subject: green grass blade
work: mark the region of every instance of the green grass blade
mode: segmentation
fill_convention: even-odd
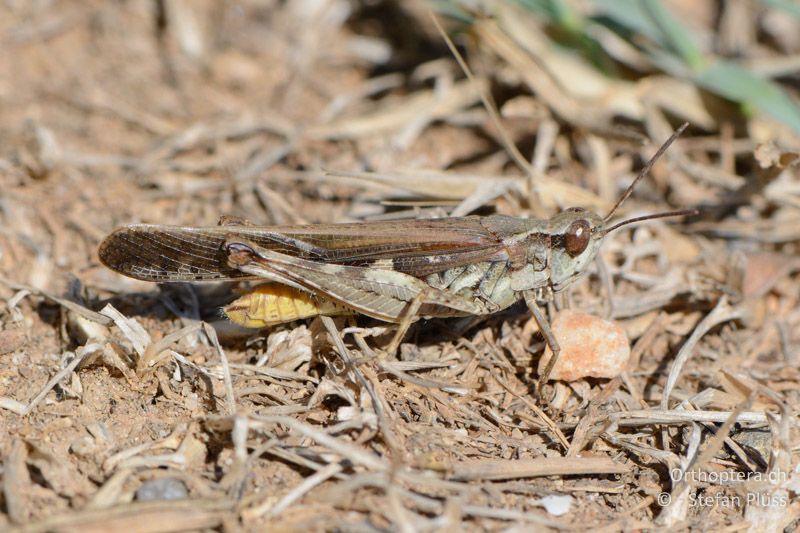
[[[647,37],[656,45],[665,51],[669,50],[678,56],[691,68],[701,68],[703,61],[702,55],[689,30],[680,23],[663,5],[659,0],[595,0],[595,5],[599,8],[603,16],[623,27],[628,28]]]
[[[719,61],[709,65],[692,78],[698,85],[708,90],[731,100],[739,102],[759,110],[769,115],[800,133],[800,106],[778,85],[768,80],[758,77],[737,64],[727,61]]]
[[[766,7],[771,8],[779,9],[793,16],[800,18],[800,4],[795,0],[760,0],[760,3]]]

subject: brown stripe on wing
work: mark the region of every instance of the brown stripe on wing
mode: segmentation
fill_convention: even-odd
[[[313,251],[305,254],[258,243],[270,249],[300,257],[342,264],[361,264],[378,259],[401,257],[412,257],[495,247],[499,244],[498,238],[484,228],[479,217],[453,218],[372,222],[325,225],[287,226],[261,229],[271,233],[288,245],[288,239],[294,239],[306,246],[314,247]]]

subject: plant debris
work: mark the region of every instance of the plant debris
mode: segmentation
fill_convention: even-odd
[[[5,2],[0,9],[0,228],[0,531],[131,530],[338,530],[673,529],[791,531],[800,527],[800,262],[800,118],[796,78],[800,19],[791,2],[658,1],[614,2],[461,2],[313,0],[303,2],[142,0],[113,2]],[[573,205],[606,212],[662,142],[685,120],[691,125],[639,185],[617,217],[696,208],[698,216],[624,227],[606,237],[596,265],[551,306],[563,359],[541,396],[535,386],[546,343],[523,305],[491,316],[417,321],[392,359],[384,355],[393,327],[364,317],[325,317],[256,329],[239,328],[220,311],[246,293],[251,284],[151,284],[120,277],[99,264],[96,245],[115,228],[132,222],[212,226],[225,214],[263,225],[496,214],[544,218]],[[473,75],[466,76],[437,25],[452,38]]]

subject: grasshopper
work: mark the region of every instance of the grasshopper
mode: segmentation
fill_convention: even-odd
[[[411,323],[419,318],[482,315],[500,311],[524,298],[554,355],[539,380],[538,391],[545,384],[561,350],[538,303],[567,288],[584,273],[595,258],[605,236],[620,227],[645,220],[693,214],[694,210],[666,212],[624,220],[611,226],[608,222],[657,160],[685,128],[685,123],[658,150],[605,217],[581,208],[570,208],[547,219],[525,219],[502,215],[414,220],[284,226],[258,226],[225,216],[216,227],[194,227],[136,224],[116,229],[99,246],[99,258],[108,268],[137,279],[158,282],[183,282],[261,280],[273,282],[232,303],[225,310],[230,319],[242,325],[259,327],[317,315],[363,314],[382,321],[400,324],[387,352],[394,353]]]

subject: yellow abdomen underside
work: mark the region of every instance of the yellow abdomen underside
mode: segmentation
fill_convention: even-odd
[[[233,322],[244,327],[253,328],[261,328],[274,325],[317,316],[336,316],[354,314],[352,310],[327,299],[316,297],[310,294],[291,287],[275,283],[268,283],[256,287],[250,292],[234,301],[223,309],[227,317]]]

